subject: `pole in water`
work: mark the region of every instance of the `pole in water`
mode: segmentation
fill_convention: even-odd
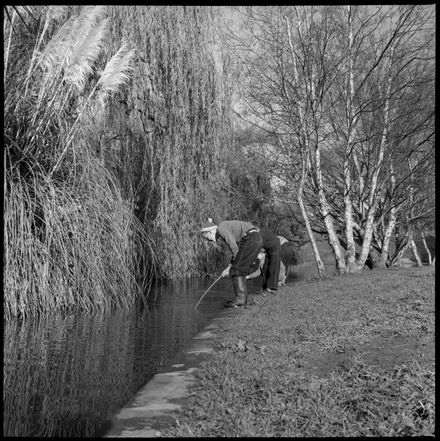
[[[220,274],[220,275],[209,287],[204,293],[200,299],[199,300],[195,307],[195,310],[197,310],[197,308],[201,301],[204,297],[209,291],[218,281],[221,277],[222,279],[222,274]]]

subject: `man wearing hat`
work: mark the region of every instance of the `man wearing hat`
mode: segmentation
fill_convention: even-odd
[[[249,273],[251,267],[261,250],[264,249],[268,260],[267,273],[267,292],[277,292],[280,263],[280,240],[274,233],[267,229],[263,228],[260,229],[249,222],[234,220],[228,221],[224,221],[217,225],[209,218],[207,223],[202,226],[202,235],[205,239],[215,242],[219,239],[223,240],[228,246],[232,254],[231,263],[222,273],[222,277],[232,277],[235,296],[232,300],[226,303],[224,307],[234,307],[245,306],[247,303],[247,292],[246,277]]]

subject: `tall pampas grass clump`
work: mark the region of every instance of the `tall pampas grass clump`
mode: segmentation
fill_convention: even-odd
[[[133,52],[125,45],[105,64],[108,27],[105,7],[54,7],[30,6],[23,9],[7,6],[4,16],[4,113],[5,120],[4,141],[4,309],[6,318],[17,316],[23,317],[69,308],[88,310],[127,305],[140,295],[151,280],[154,268],[142,264],[146,256],[154,264],[154,254],[151,240],[133,214],[133,203],[122,196],[117,179],[97,153],[99,142],[96,115],[104,113],[107,95],[116,93],[127,80]]]

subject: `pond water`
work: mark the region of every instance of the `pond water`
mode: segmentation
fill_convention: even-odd
[[[40,319],[4,323],[4,380],[3,403],[3,435],[26,437],[91,437],[99,435],[106,422],[157,372],[171,360],[181,348],[223,309],[223,303],[233,295],[231,280],[219,280],[204,298],[196,311],[194,307],[213,280],[192,279],[184,281],[164,283],[153,288],[146,303],[139,301],[130,308],[92,314],[74,313],[67,315],[54,314]],[[300,279],[302,271],[296,270],[289,273],[288,281]],[[256,287],[259,283],[258,279],[252,282]]]

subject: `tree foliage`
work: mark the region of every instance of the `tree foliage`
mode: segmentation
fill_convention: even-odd
[[[156,240],[156,250],[161,276],[171,277],[192,275],[199,270],[207,249],[197,239],[201,224],[208,217],[221,218],[226,206],[226,198],[215,196],[219,185],[226,180],[221,157],[229,142],[226,129],[228,122],[229,96],[226,73],[221,71],[222,53],[220,42],[214,39],[215,30],[210,8],[192,7],[159,7],[130,6],[111,8],[112,32],[116,40],[130,41],[136,49],[136,59],[129,87],[122,98],[115,100],[106,120],[105,135],[110,140],[106,145],[106,157],[119,157],[118,173],[126,193],[137,203],[139,217]]]

